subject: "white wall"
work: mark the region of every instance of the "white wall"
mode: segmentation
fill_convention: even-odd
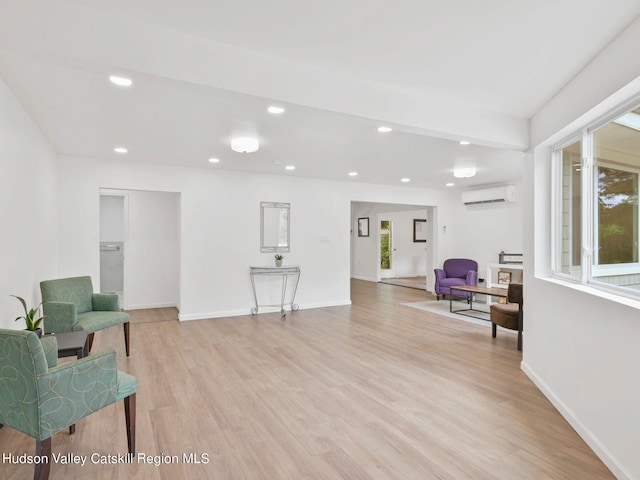
[[[125,242],[125,234],[124,195],[100,195],[100,242]]]
[[[426,219],[427,215],[427,209],[422,209],[411,212],[392,212],[378,215],[376,227],[379,229],[379,221],[383,219],[391,221],[392,227],[392,262],[393,260],[392,271],[396,277],[419,276],[425,276],[427,272],[427,247],[426,243],[417,243],[413,242],[413,219]]]
[[[351,201],[428,205],[439,203],[442,193],[399,187],[388,187],[277,176],[257,175],[206,168],[190,168],[134,163],[118,160],[109,162],[62,157],[60,161],[60,239],[60,274],[69,275],[89,272],[95,280],[99,275],[99,189],[106,188],[178,192],[181,196],[180,217],[180,319],[205,318],[249,313],[253,300],[248,272],[251,265],[273,265],[273,255],[259,252],[260,201],[287,202],[291,204],[291,252],[285,255],[285,264],[302,266],[302,274],[296,302],[303,308],[350,303],[350,217]]]
[[[179,305],[179,194],[166,192],[131,191],[127,193],[129,209],[128,216],[128,237],[125,246],[125,259],[124,278],[125,284],[124,297],[125,309],[154,308]]]
[[[31,307],[40,302],[39,281],[56,276],[57,226],[57,197],[56,156],[29,116],[0,78],[0,224],[3,230],[0,239],[0,328],[24,328],[24,323],[12,321],[22,312],[19,302],[8,296],[12,294],[23,297]]]
[[[640,19],[636,19],[629,28],[608,46],[561,92],[534,118],[532,136],[539,141],[535,149],[534,164],[527,167],[526,179],[533,184],[525,205],[526,231],[525,258],[532,260],[525,272],[525,329],[522,367],[619,479],[640,479],[640,457],[637,452],[640,441],[640,359],[638,344],[640,337],[640,303],[602,294],[586,287],[580,287],[550,279],[551,253],[550,146],[624,100],[640,93],[640,64],[634,60],[632,53],[640,42]],[[548,131],[549,125],[553,125],[556,130]]]
[[[492,263],[498,263],[498,253],[503,250],[508,253],[523,253],[523,224],[524,220],[523,211],[524,200],[523,185],[522,181],[513,182],[516,190],[516,202],[509,203],[465,206],[461,200],[461,190],[455,190],[450,192],[447,212],[439,216],[440,223],[439,227],[443,240],[438,251],[440,264],[448,258],[469,258],[478,261],[478,278],[486,278],[486,265]]]

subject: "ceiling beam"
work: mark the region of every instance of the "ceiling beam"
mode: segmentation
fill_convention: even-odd
[[[457,140],[465,139],[477,144],[499,148],[526,150],[529,146],[529,120],[506,114],[484,110],[436,92],[412,91],[345,76],[339,72],[321,69],[217,43],[164,28],[107,14],[63,0],[7,0],[0,16],[0,46],[4,49],[47,56],[51,61],[83,63],[104,68],[106,73],[138,73],[172,79],[360,117],[375,119],[407,132]]]

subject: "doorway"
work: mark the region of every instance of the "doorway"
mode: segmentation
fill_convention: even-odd
[[[123,310],[156,309],[170,307],[179,308],[180,250],[180,193],[164,192],[129,190],[100,189],[100,292],[118,292]]]
[[[387,282],[410,278],[412,282],[419,280],[427,291],[433,291],[434,279],[433,271],[437,249],[434,223],[437,207],[425,205],[397,204],[351,201],[351,278],[373,282]],[[384,235],[390,235],[390,264],[382,265],[380,235],[381,229]],[[416,219],[424,221],[426,239],[415,239],[414,227]],[[370,218],[370,236],[358,235],[359,219]],[[386,232],[388,226],[381,221],[390,221],[390,232]]]

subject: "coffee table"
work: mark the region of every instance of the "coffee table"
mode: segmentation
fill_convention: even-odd
[[[71,332],[63,332],[48,334],[56,337],[58,346],[58,358],[74,356],[78,358],[82,358],[88,355],[89,351],[88,346],[88,332],[84,331],[75,331]]]
[[[450,287],[450,312],[468,316],[484,320],[489,320],[485,315],[489,315],[489,312],[473,308],[473,298],[474,294],[481,294],[494,297],[503,298],[507,298],[507,289],[499,288],[491,288],[467,285],[462,286],[454,286]],[[469,308],[457,310],[453,310],[453,301],[452,299],[454,290],[459,292],[472,293],[469,297]],[[477,314],[482,312],[485,316],[480,316]]]

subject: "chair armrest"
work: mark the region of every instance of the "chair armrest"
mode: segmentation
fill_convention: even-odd
[[[92,307],[93,311],[120,311],[118,303],[118,298],[117,294],[113,293],[94,293],[92,296]]]
[[[77,323],[76,305],[71,302],[63,302],[49,301],[44,303],[43,308],[45,316],[45,331],[50,332],[64,332],[73,331],[74,327]]]
[[[436,281],[439,281],[443,279],[447,278],[446,272],[444,270],[440,269],[434,269],[435,274],[436,278]]]
[[[40,418],[41,438],[45,438],[70,425],[100,409],[115,402],[117,393],[117,363],[115,351],[107,351],[95,355],[91,355],[75,361],[63,363],[51,369],[45,374],[38,376],[38,395]]]
[[[466,284],[476,286],[477,284],[477,272],[473,270],[469,270],[467,273],[466,278]]]
[[[54,336],[44,336],[41,340],[49,370],[57,365],[58,353],[58,349],[57,338]]]

